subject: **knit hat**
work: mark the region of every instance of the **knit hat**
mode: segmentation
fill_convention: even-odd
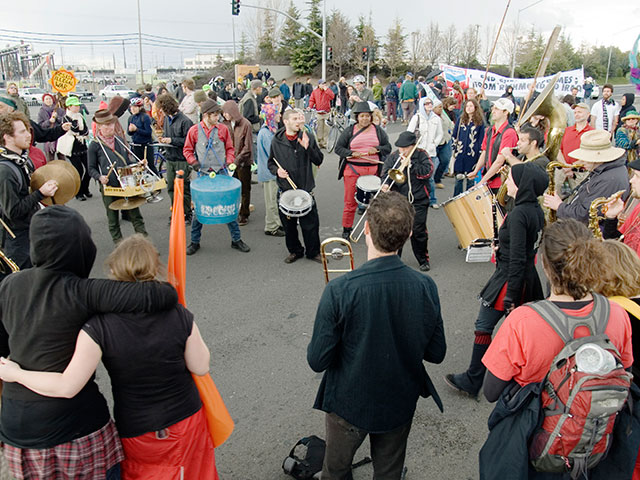
[[[255,79],[256,80],[252,80],[250,84],[250,88],[253,89],[261,88],[263,84],[261,80]]]
[[[407,131],[403,131],[399,136],[395,143],[396,147],[408,147],[416,144],[417,140],[415,133]]]
[[[204,116],[204,114],[213,113],[220,113],[222,112],[222,108],[216,102],[212,100],[207,98],[201,106],[201,112]]]
[[[45,97],[50,97],[55,105],[56,101],[56,100],[54,96],[50,93],[46,93],[42,95],[42,100],[44,104]]]
[[[17,109],[17,104],[12,99],[2,96],[0,96],[0,102],[3,103],[8,106],[15,110]]]
[[[201,90],[196,90],[198,91],[195,91],[193,96],[194,100],[196,103],[200,103],[205,101],[209,98],[208,97],[205,91]]]
[[[278,96],[282,95],[282,93],[279,88],[275,87],[269,90],[268,95],[270,98],[274,98]]]
[[[124,98],[119,96],[114,96],[109,102],[108,110],[118,118],[122,116],[126,112],[130,105],[130,101],[128,98]]]
[[[65,102],[65,104],[67,107],[72,106],[81,106],[81,103],[77,96],[68,96]]]
[[[97,124],[107,124],[116,122],[117,118],[108,110],[99,110],[94,113],[93,121]]]

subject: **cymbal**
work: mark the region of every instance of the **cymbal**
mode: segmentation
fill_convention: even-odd
[[[47,180],[56,180],[58,183],[58,189],[53,198],[49,197],[45,197],[42,201],[43,204],[48,205],[56,204],[61,205],[65,204],[77,194],[80,188],[80,177],[77,171],[69,162],[62,160],[53,160],[34,171],[31,177],[30,186],[32,191],[38,190]]]
[[[138,207],[147,202],[144,197],[136,196],[138,197],[127,197],[119,199],[113,202],[108,207],[113,210],[130,210]]]

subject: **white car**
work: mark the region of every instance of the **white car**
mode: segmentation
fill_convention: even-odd
[[[120,96],[128,99],[136,93],[125,85],[108,85],[103,89],[99,91],[99,96],[102,100],[106,101],[116,96]]]
[[[34,87],[25,87],[19,89],[19,96],[29,105],[40,105],[42,102],[42,95],[48,92],[42,88]]]

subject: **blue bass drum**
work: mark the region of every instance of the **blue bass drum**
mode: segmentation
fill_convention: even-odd
[[[207,175],[198,178],[191,182],[191,192],[193,201],[195,205],[195,214],[198,221],[203,224],[226,224],[237,219],[241,201],[241,183],[238,179],[224,175],[217,175],[213,178]]]

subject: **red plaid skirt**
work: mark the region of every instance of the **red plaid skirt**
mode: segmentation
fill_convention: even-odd
[[[73,479],[94,480],[104,480],[109,469],[122,461],[124,457],[122,448],[115,425],[111,419],[103,428],[84,437],[46,449],[23,449],[3,443],[4,454],[11,474],[18,480],[69,480]]]

